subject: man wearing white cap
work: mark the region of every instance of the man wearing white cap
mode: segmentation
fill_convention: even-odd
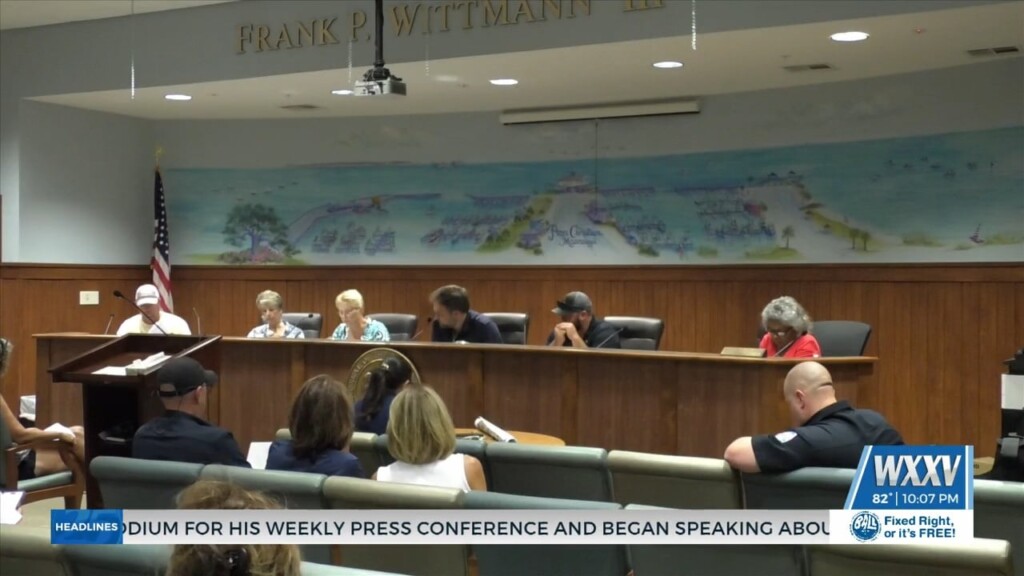
[[[186,321],[180,317],[168,312],[162,311],[159,304],[159,293],[157,287],[151,284],[145,284],[138,287],[135,297],[135,302],[142,312],[127,319],[121,324],[117,331],[118,336],[129,334],[167,334],[190,335],[191,331]]]

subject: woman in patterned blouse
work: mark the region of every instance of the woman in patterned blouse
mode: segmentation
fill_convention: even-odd
[[[341,292],[336,298],[336,306],[341,322],[333,332],[331,339],[338,340],[382,341],[386,342],[390,340],[389,332],[383,323],[364,316],[364,301],[362,296],[357,290],[352,289]]]
[[[257,297],[256,304],[265,323],[252,329],[248,334],[247,338],[306,338],[303,330],[283,320],[283,300],[279,293],[269,290],[261,292]]]

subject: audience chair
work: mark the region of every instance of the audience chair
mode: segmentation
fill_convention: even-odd
[[[330,477],[325,481],[323,491],[329,507],[333,509],[457,509],[462,507],[463,492],[456,489],[384,482],[343,477]],[[390,545],[384,548],[378,545],[342,545],[340,565],[348,567],[406,574],[413,576],[468,576],[468,547],[464,545]]]
[[[203,469],[202,464],[149,460],[107,456],[98,456],[91,461],[90,470],[99,487],[105,507],[115,509],[175,509],[178,493],[198,480]]]
[[[690,574],[704,576],[729,576],[753,574],[760,576],[805,576],[803,547],[796,545],[681,545],[629,545],[629,552],[635,576],[658,576],[668,574]],[[639,505],[628,505],[625,510],[667,510],[659,507]]]
[[[872,328],[869,324],[853,321],[815,321],[813,325],[811,331],[820,345],[822,357],[862,356],[872,332]]]
[[[990,480],[974,480],[974,533],[975,537],[1010,541],[1014,565],[1018,571],[1024,571],[1024,484],[1017,482]]]
[[[620,330],[619,337],[622,349],[629,349],[654,351],[660,349],[660,342],[664,329],[664,323],[662,319],[655,318],[624,316],[608,316],[603,319]]]
[[[482,314],[493,320],[498,327],[500,333],[504,344],[517,344],[522,345],[526,344],[528,339],[529,315],[525,313],[516,313],[495,312]]]
[[[612,501],[611,480],[607,465],[607,451],[599,448],[579,447],[556,447],[494,442],[487,445],[486,454],[491,474],[490,490],[503,493],[550,498],[562,498],[608,502]]]
[[[0,575],[73,576],[66,565],[63,547],[51,545],[48,532],[44,530],[33,530],[11,525],[0,525]]]
[[[370,478],[381,464],[374,443],[376,436],[375,434],[362,432],[354,432],[349,447],[349,451],[359,459],[366,477]],[[291,440],[290,430],[286,428],[282,428],[277,431],[275,435],[275,441]]]
[[[744,497],[744,507],[748,509],[768,509],[839,510],[844,508],[846,499],[855,474],[854,469],[824,468],[811,467],[780,474],[740,474]]]
[[[406,341],[411,340],[417,335],[418,317],[412,314],[389,313],[370,314],[367,317],[379,321],[388,329],[391,341]]]
[[[307,339],[316,339],[322,337],[322,333],[323,319],[321,313],[305,312],[299,312],[295,313],[284,313],[282,317],[283,321],[287,322],[303,330],[304,334]]]
[[[137,545],[123,546],[67,545],[61,547],[66,558],[67,565],[74,576],[125,576],[162,575],[166,572],[173,547],[169,545]]]
[[[532,574],[607,576],[625,576],[629,570],[625,546],[616,545],[474,545],[473,550],[479,566],[479,576],[518,576]],[[613,503],[563,499],[543,498],[488,492],[471,491],[463,498],[463,508],[474,510],[617,510],[621,508],[618,504]]]
[[[670,508],[693,509],[742,509],[742,491],[738,475],[724,460],[707,458],[653,454],[615,450],[610,452],[607,460],[612,479],[614,500],[621,504],[643,504]]]
[[[1015,576],[1009,542],[998,540],[976,538],[972,541],[964,543],[879,545],[816,545],[807,547],[807,553],[810,576],[859,576],[867,574],[880,576]],[[636,576],[644,576],[638,572]]]
[[[85,470],[82,465],[74,456],[73,447],[68,443],[57,440],[38,440],[22,444],[14,444],[5,422],[0,419],[0,491],[24,491],[22,503],[26,504],[50,498],[64,497],[65,508],[74,509],[80,508],[86,480]],[[23,450],[45,448],[57,448],[68,470],[35,478],[18,481],[18,453]]]

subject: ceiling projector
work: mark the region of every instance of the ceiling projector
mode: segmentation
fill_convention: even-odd
[[[400,78],[391,75],[387,68],[376,68],[376,67],[366,72],[362,81],[356,81],[355,86],[354,95],[359,96],[406,95],[406,85]]]

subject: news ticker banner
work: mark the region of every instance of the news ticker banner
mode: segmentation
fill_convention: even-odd
[[[614,510],[109,510],[51,510],[51,542],[55,544],[239,544],[243,543],[342,544],[499,544],[679,545],[694,544],[769,545],[942,543],[973,539],[973,448],[968,446],[887,446],[865,448],[843,510],[686,510],[645,508]]]

